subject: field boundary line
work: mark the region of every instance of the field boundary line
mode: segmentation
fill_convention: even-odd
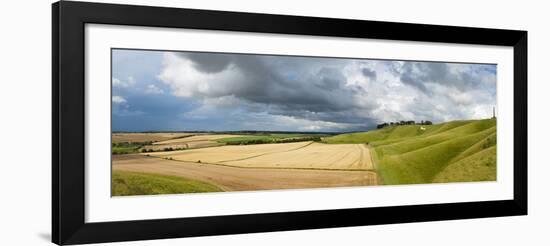
[[[366,147],[369,151],[369,153],[373,166],[375,174],[376,172],[377,180],[377,185],[384,185],[384,180],[381,174],[380,174],[378,165],[375,159],[378,159],[378,157],[374,148],[370,148],[367,144]]]

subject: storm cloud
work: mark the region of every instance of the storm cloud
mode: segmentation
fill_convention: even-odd
[[[400,74],[400,78],[402,82],[417,88],[430,96],[433,91],[426,88],[430,84],[439,84],[447,87],[451,87],[463,91],[474,90],[478,88],[485,87],[485,89],[492,89],[486,87],[494,87],[496,76],[491,70],[494,65],[472,64],[442,63],[444,62],[405,62],[399,70]]]
[[[158,76],[161,80],[170,85],[176,95],[198,99],[232,97],[239,108],[252,104],[260,105],[267,114],[289,116],[311,120],[318,120],[342,123],[360,123],[360,118],[352,117],[354,109],[365,108],[365,105],[359,105],[355,97],[360,95],[360,87],[348,85],[347,78],[341,69],[345,62],[337,60],[314,58],[298,58],[292,57],[197,53],[191,54],[166,54],[166,69]]]
[[[362,71],[363,75],[364,75],[369,78],[373,80],[376,80],[376,71],[373,70],[368,68],[363,68]]]
[[[156,52],[162,55],[160,69],[154,76],[158,83],[150,80],[136,83],[143,83],[143,95],[181,98],[187,103],[185,111],[177,116],[182,122],[203,121],[207,119],[219,119],[220,125],[205,128],[232,130],[276,130],[355,131],[371,129],[378,123],[401,120],[429,120],[437,122],[459,119],[488,118],[496,101],[496,65],[431,62],[424,62],[289,56],[186,52]],[[119,86],[120,79],[114,78],[120,91],[132,89]],[[233,128],[229,129],[222,128],[224,122]],[[127,105],[134,104],[128,99]]]

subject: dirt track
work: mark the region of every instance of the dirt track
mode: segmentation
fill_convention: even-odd
[[[179,176],[210,182],[228,191],[244,191],[259,190],[305,188],[336,187],[377,185],[377,174],[372,171],[303,170],[297,169],[246,168],[194,163],[190,162],[166,160],[156,157],[150,157],[137,154],[135,155],[119,155],[113,156],[113,170],[145,172]]]

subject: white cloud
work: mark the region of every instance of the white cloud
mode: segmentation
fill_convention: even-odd
[[[130,76],[123,80],[113,77],[112,80],[112,85],[113,87],[126,88],[134,86],[136,82],[135,82],[134,78]]]
[[[118,96],[116,95],[112,97],[112,102],[115,104],[123,104],[127,103],[127,100],[121,96]]]
[[[146,87],[145,92],[147,94],[164,94],[164,91],[158,87],[153,84],[151,84]]]
[[[205,95],[215,95],[220,92],[233,89],[237,89],[238,82],[245,79],[237,67],[230,67],[218,73],[208,73],[202,72],[196,69],[191,61],[186,59],[183,59],[172,53],[167,53],[164,57],[164,67],[158,78],[171,87],[173,94],[177,96],[190,97]]]
[[[301,131],[341,131],[359,126],[356,124],[338,123],[323,121],[318,121],[320,120],[315,121],[286,116],[272,116],[273,120],[280,126],[286,126],[291,127],[288,129],[298,129]]]
[[[145,114],[145,113],[139,110],[132,110],[127,100],[123,97],[118,95],[114,95],[113,97],[112,95],[112,111],[113,115],[122,116],[136,116]]]

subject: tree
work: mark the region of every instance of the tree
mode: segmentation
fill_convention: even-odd
[[[383,124],[378,124],[377,127],[377,129],[381,129],[388,126],[388,123],[381,123]]]

